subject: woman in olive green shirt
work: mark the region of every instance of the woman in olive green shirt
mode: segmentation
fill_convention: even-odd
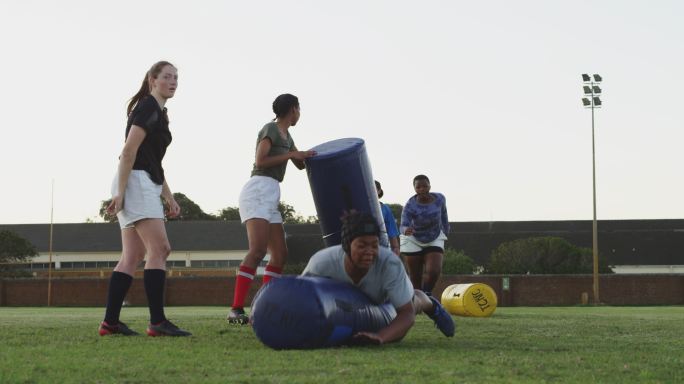
[[[263,277],[263,285],[273,278],[280,277],[287,255],[287,250],[281,214],[278,209],[280,194],[279,183],[283,180],[289,159],[300,170],[305,168],[304,160],[314,155],[315,151],[298,151],[289,132],[289,128],[296,125],[300,117],[300,110],[298,98],[290,94],[282,94],[273,101],[273,111],[276,115],[273,121],[268,123],[260,130],[257,138],[255,160],[250,179],[242,189],[239,199],[239,208],[241,220],[246,226],[249,244],[249,250],[241,264],[236,279],[233,303],[227,319],[229,323],[246,324],[249,320],[243,309],[245,300],[258,266],[269,250],[270,258]]]

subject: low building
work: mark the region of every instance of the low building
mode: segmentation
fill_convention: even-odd
[[[601,257],[607,258],[615,273],[684,273],[684,220],[607,220],[599,222],[599,248]],[[232,221],[168,221],[166,226],[172,249],[167,266],[178,271],[193,269],[198,270],[234,270],[247,252],[248,244],[245,227],[241,223]],[[452,222],[447,247],[462,250],[479,265],[485,264],[494,249],[503,242],[534,236],[556,236],[564,238],[577,246],[590,248],[592,243],[592,221],[520,221],[516,222]],[[121,254],[120,228],[116,223],[53,224],[52,259],[54,271],[112,270]],[[304,263],[316,251],[324,247],[320,227],[316,224],[285,224],[285,230],[289,253],[288,263]],[[40,253],[30,264],[22,266],[38,273],[47,269],[50,256],[50,224],[13,224],[0,226],[0,230],[10,230],[31,242]]]
[[[32,271],[37,275],[47,270],[50,258],[54,271],[61,272],[92,270],[112,270],[121,256],[121,241],[119,224],[113,223],[76,223],[74,224],[56,224],[52,226],[52,247],[50,247],[50,224],[34,224],[0,225],[0,230],[10,230],[31,242],[37,249],[39,253],[30,263],[16,266]],[[180,271],[191,269],[236,269],[249,249],[245,226],[238,222],[226,221],[171,221],[166,223],[167,234],[171,243],[172,251],[167,260],[167,269]],[[288,235],[288,245],[291,251],[302,253],[305,244],[310,244],[306,252],[314,252],[324,246],[319,236],[307,234],[318,230],[318,225],[298,225],[293,228],[286,226],[287,230],[297,234],[296,238]]]

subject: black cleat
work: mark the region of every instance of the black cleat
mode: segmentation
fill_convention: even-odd
[[[160,323],[156,324],[152,324],[150,323],[146,331],[147,335],[156,337],[157,336],[189,336],[193,335],[189,332],[179,328],[168,320],[165,320]]]
[[[227,319],[228,323],[233,324],[237,324],[241,325],[248,324],[249,322],[249,318],[245,313],[244,309],[242,308],[232,308],[229,312]]]
[[[102,321],[99,328],[99,335],[102,336],[115,334],[119,334],[125,336],[135,336],[140,334],[130,329],[126,324],[122,322],[118,322],[116,325],[112,325],[106,322],[107,321]]]

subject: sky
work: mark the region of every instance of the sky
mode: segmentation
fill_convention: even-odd
[[[338,138],[357,137],[364,139],[374,177],[383,183],[384,202],[404,204],[413,194],[412,179],[417,174],[429,175],[433,191],[445,194],[450,221],[592,220],[592,112],[582,107],[582,73],[602,75],[603,107],[595,111],[597,214],[599,220],[684,218],[684,207],[682,94],[684,87],[684,3],[676,1],[451,1],[356,0],[334,1],[174,1],[3,0],[0,4],[0,131],[0,164],[3,184],[0,190],[0,224],[97,222],[100,203],[108,197],[124,139],[126,103],[139,88],[147,69],[158,60],[170,60],[179,70],[179,88],[168,104],[173,141],[163,162],[171,191],[184,193],[209,214],[238,204],[239,191],[250,176],[257,131],[272,118],[271,103],[279,93],[293,93],[300,98],[302,118],[290,132],[301,151]],[[303,216],[316,215],[307,175],[290,164],[282,186],[282,200]]]

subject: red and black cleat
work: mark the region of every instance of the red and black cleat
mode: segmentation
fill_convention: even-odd
[[[149,325],[146,331],[147,335],[155,337],[158,336],[189,336],[193,335],[189,332],[179,328],[168,320],[165,320],[160,323],[156,324],[149,324]]]
[[[119,334],[125,336],[135,336],[140,334],[132,330],[123,322],[119,322],[115,325],[108,324],[105,320],[100,324],[99,331],[99,335],[102,336],[115,334]]]

